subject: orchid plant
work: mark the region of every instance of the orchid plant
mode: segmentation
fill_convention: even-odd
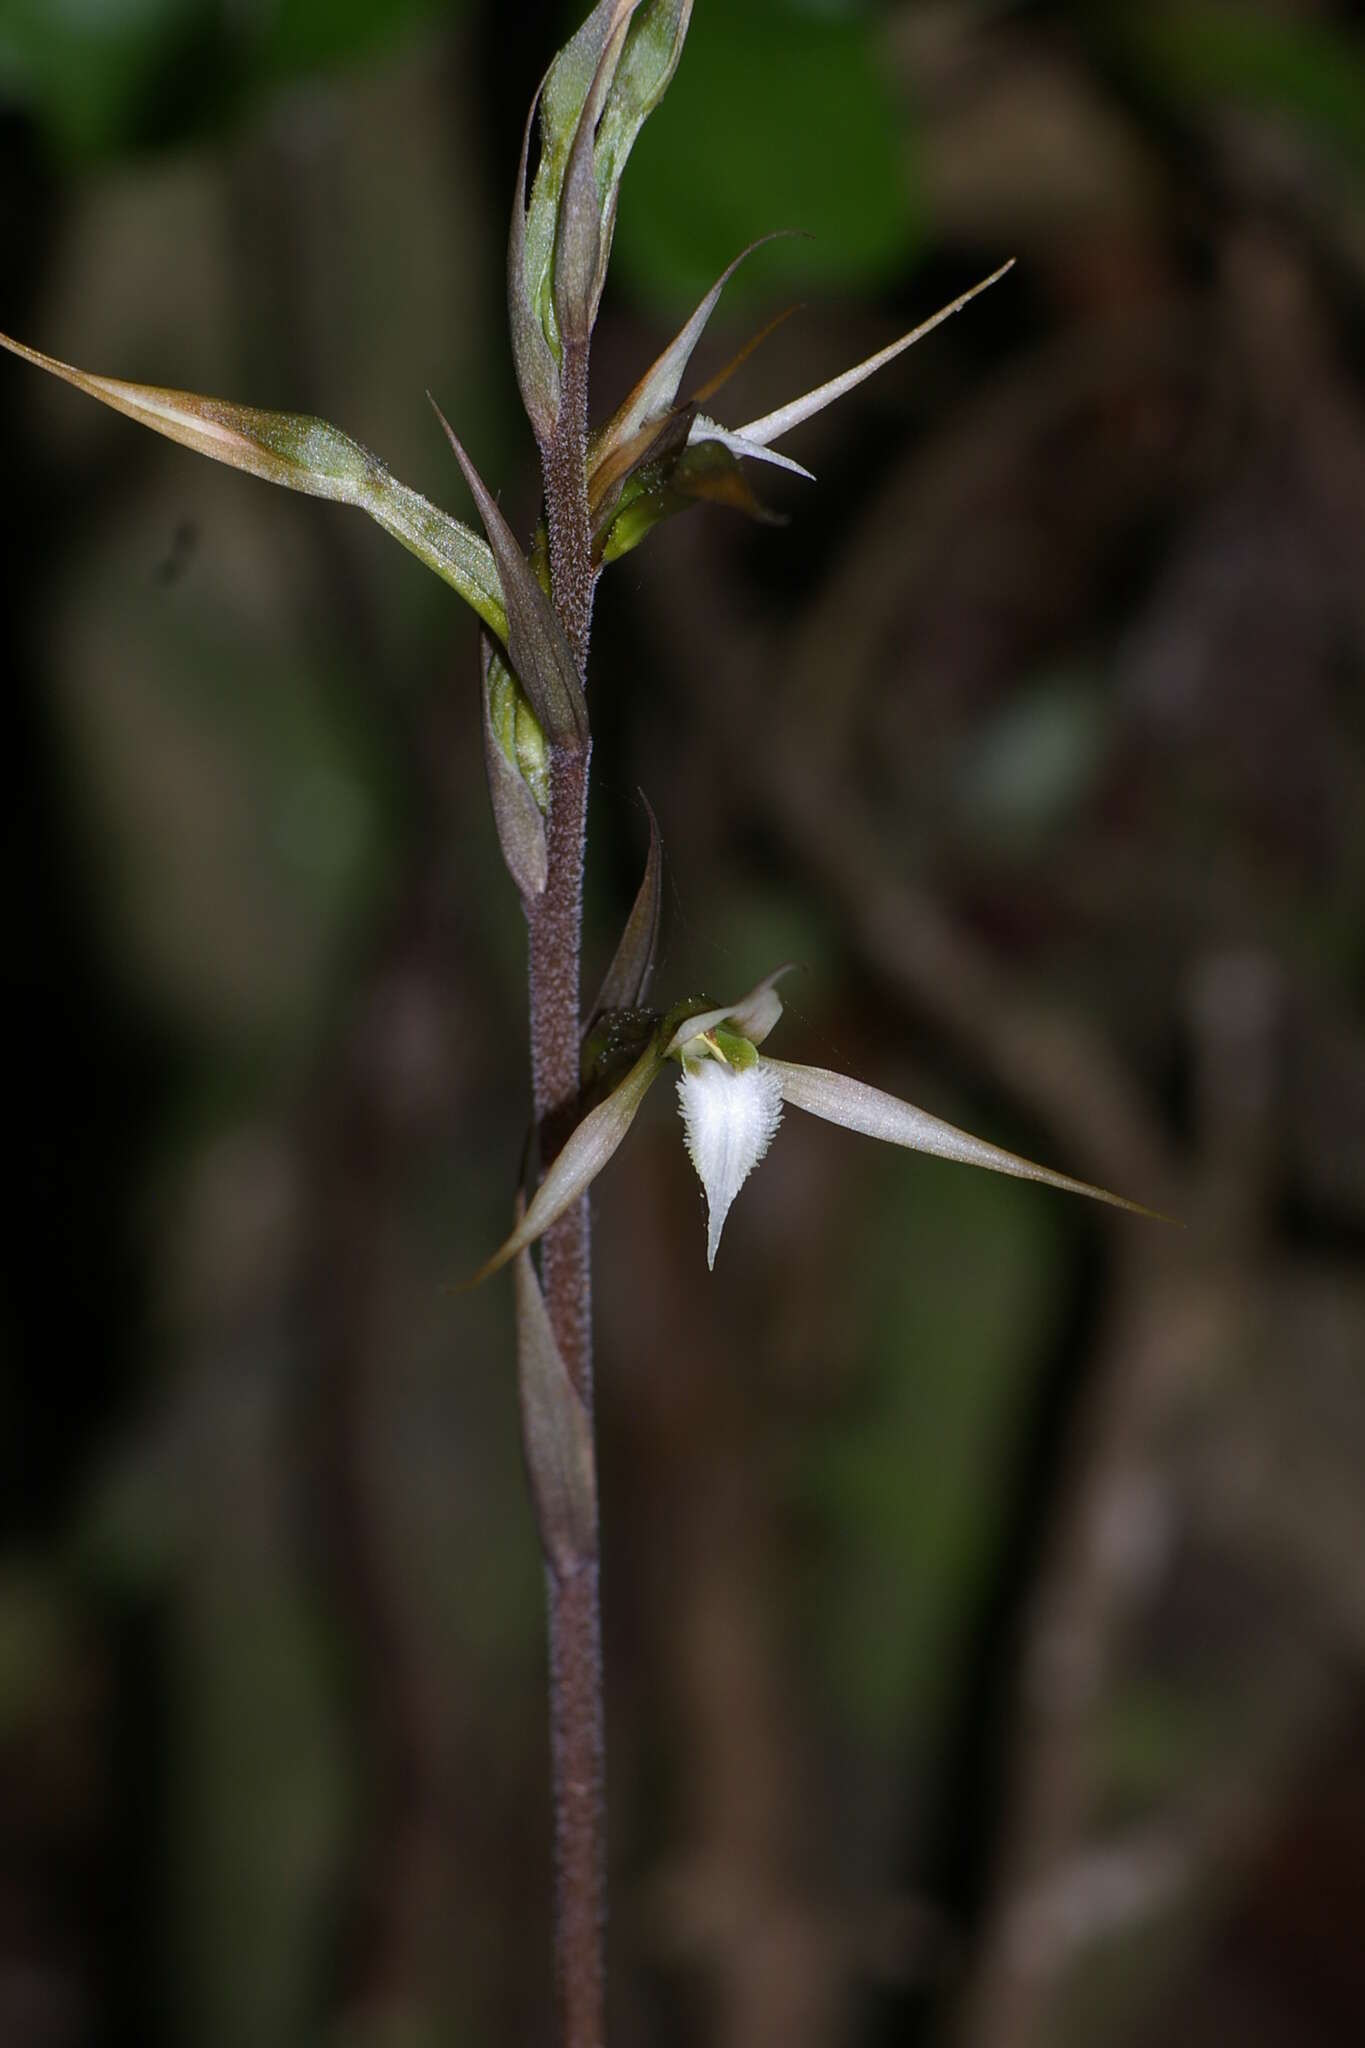
[[[508,304],[517,381],[542,462],[545,511],[524,549],[438,409],[484,532],[432,505],[341,430],[325,422],[89,373],[1,335],[4,347],[165,437],[271,482],[361,508],[456,591],[480,619],[483,729],[490,795],[500,846],[526,916],[535,1148],[512,1232],[474,1279],[514,1262],[520,1395],[526,1460],[547,1569],[556,1850],[556,1987],[560,2048],[599,2048],[603,2037],[603,1749],[587,1189],[618,1149],[654,1080],[674,1065],[685,1140],[708,1202],[707,1264],[713,1266],[728,1210],[791,1106],[883,1141],[1136,1209],[1138,1205],[1003,1150],[854,1078],[776,1059],[762,1050],[782,1011],[777,970],[736,1004],[689,997],[663,1013],[647,1008],[660,924],[661,845],[652,813],[645,876],[612,965],[586,1019],[580,1014],[579,965],[591,730],[586,690],[592,607],[601,573],[669,517],[706,500],[767,517],[749,477],[754,462],[811,474],[775,444],[888,363],[1004,274],[1008,264],[896,341],[822,385],[737,428],[718,424],[709,405],[749,348],[709,382],[681,397],[693,353],[742,251],[602,427],[588,428],[588,359],[610,253],[621,177],[637,134],[665,91],[682,53],[693,0],[600,0],[546,72],[527,121],[509,235]],[[536,171],[527,177],[538,123]]]

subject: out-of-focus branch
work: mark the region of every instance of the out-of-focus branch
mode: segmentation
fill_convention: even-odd
[[[1044,2039],[1056,1988],[1073,1955],[1052,1936],[1043,1905],[1083,1836],[1095,1793],[1094,1716],[1127,1623],[1147,1590],[1151,1552],[1141,1530],[1162,1515],[1154,1449],[1162,1422],[1212,1356],[1230,1354],[1244,1339],[1256,1299],[1245,1278],[1255,1268],[1273,1167],[1269,1136],[1274,1110],[1278,1011],[1274,983],[1264,964],[1245,956],[1210,961],[1195,983],[1190,1008],[1202,1159],[1186,1190],[1196,1236],[1190,1246],[1128,1249],[1108,1327],[1090,1372],[1062,1466],[1064,1490],[1023,1627],[1023,1654],[1009,1787],[988,1915],[958,2034],[967,2048],[1027,2048]],[[1210,1830],[1209,1841],[1226,1852],[1226,1828]]]
[[[304,1324],[312,1343],[316,1475],[332,1593],[342,1619],[346,1661],[370,1792],[349,1880],[341,1961],[343,2007],[352,2018],[408,2022],[438,2009],[441,1911],[446,1887],[447,1790],[439,1682],[427,1647],[403,1611],[400,1567],[382,1506],[373,1445],[392,1375],[393,1291],[404,1266],[398,1234],[415,1151],[429,1123],[438,1076],[440,990],[431,970],[437,950],[429,915],[430,878],[414,876],[410,897],[383,941],[313,1108],[309,1202],[312,1236],[304,1279]]]

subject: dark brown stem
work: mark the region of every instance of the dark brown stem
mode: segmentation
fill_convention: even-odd
[[[579,980],[584,852],[590,749],[555,749],[551,764],[551,796],[548,823],[548,881],[529,919],[529,970],[533,1096],[545,1163],[556,1154],[570,1127],[579,1091]],[[592,1416],[589,1223],[586,1197],[545,1234],[542,1249],[543,1289],[552,1326],[569,1375]]]
[[[604,2048],[605,1804],[598,1539],[596,1525],[571,1566],[547,1560],[552,1782],[555,1823],[555,1984],[558,2048]],[[529,975],[534,1106],[545,1160],[551,1159],[570,1129],[579,1093],[580,969],[583,876],[590,748],[556,747],[551,757],[547,888],[529,912]],[[543,452],[553,600],[582,675],[586,667],[593,587],[586,477],[587,350],[565,350],[559,420],[553,440]],[[542,1286],[549,1318],[568,1373],[592,1422],[590,1219],[586,1196],[546,1233],[541,1250]]]
[[[586,348],[565,346],[562,363],[560,408],[553,437],[543,451],[552,587],[555,606],[583,675],[586,665],[594,585],[586,469],[588,401],[588,357]]]
[[[604,1815],[604,1751],[600,1635],[599,1570],[596,1554],[569,1575],[547,1570],[550,1665],[551,1739],[555,1826],[555,2002],[558,2048],[603,2048],[605,2031],[603,1940],[605,1920]]]

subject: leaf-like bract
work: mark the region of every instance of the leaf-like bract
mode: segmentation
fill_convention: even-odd
[[[496,828],[507,868],[523,897],[530,901],[544,893],[548,876],[548,852],[545,822],[538,800],[517,757],[517,715],[527,716],[527,708],[516,679],[486,634],[481,639],[483,725],[486,767]]]
[[[507,618],[494,557],[481,537],[394,478],[376,456],[334,426],[308,415],[267,411],[176,390],[138,384],[86,372],[0,334],[0,345],[144,426],[207,457],[289,489],[359,507],[457,591],[499,638],[506,639]]]
[[[662,911],[662,842],[654,812],[641,791],[649,823],[650,843],[643,876],[616,950],[584,1028],[585,1037],[604,1012],[639,1008],[646,1001],[654,970]]]
[[[500,574],[507,621],[507,646],[511,663],[546,734],[554,743],[586,745],[589,730],[586,704],[574,657],[552,606],[498,506],[435,400],[430,400],[448,438],[478,508]]]
[[[517,1257],[515,1275],[518,1387],[526,1462],[544,1554],[554,1569],[570,1571],[593,1547],[596,1518],[596,1474],[590,1421],[561,1357],[529,1251]]]
[[[562,352],[561,307],[571,318],[577,340],[583,340],[595,320],[611,248],[621,175],[643,123],[661,98],[677,64],[690,19],[692,0],[601,0],[549,67],[531,114],[539,113],[540,155],[529,197],[525,191],[532,121],[528,119],[509,239],[509,308],[518,377],[527,411],[543,448],[552,433],[559,402],[559,364]]]
[[[546,1172],[525,1213],[502,1246],[467,1283],[470,1288],[481,1283],[536,1240],[577,1201],[619,1148],[663,1063],[661,1052],[652,1043],[612,1092],[580,1121]]]

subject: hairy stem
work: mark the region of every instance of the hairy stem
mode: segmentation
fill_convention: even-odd
[[[558,2048],[604,2048],[605,1804],[598,1535],[596,1525],[571,1566],[546,1560],[555,1853],[555,1984]],[[580,975],[582,896],[590,749],[555,748],[551,759],[547,887],[529,914],[529,974],[534,1104],[545,1161],[553,1157],[571,1127],[579,1091]],[[543,453],[553,601],[582,675],[586,668],[594,580],[586,481],[587,351],[565,349],[557,430]],[[568,1373],[592,1422],[591,1284],[589,1206],[585,1197],[547,1232],[542,1247],[542,1287],[551,1324]]]
[[[579,982],[585,826],[590,752],[556,748],[551,759],[547,889],[535,904],[529,923],[529,969],[533,1102],[540,1131],[543,1164],[553,1158],[571,1129],[579,1091],[580,1020]],[[586,1196],[546,1232],[542,1245],[542,1282],[548,1313],[567,1371],[590,1413],[592,1404],[589,1222]]]
[[[586,347],[565,345],[562,362],[560,406],[554,433],[543,450],[552,588],[555,607],[579,665],[580,675],[585,675],[595,577],[591,557],[591,528],[587,490],[588,354]]]

